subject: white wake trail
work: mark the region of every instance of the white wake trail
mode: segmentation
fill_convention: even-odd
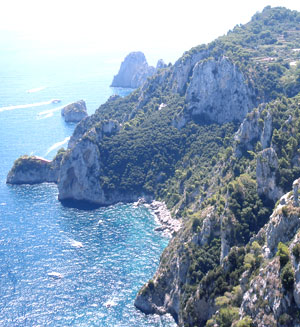
[[[0,108],[0,112],[12,110],[19,109],[27,108],[36,107],[47,105],[54,103],[58,103],[55,101],[59,101],[60,100],[51,99],[53,100],[46,101],[35,103],[19,105],[17,105],[2,107]]]
[[[50,147],[47,151],[45,155],[48,155],[49,153],[63,145],[69,141],[70,137],[66,137],[63,141],[55,143],[55,144]]]
[[[26,93],[35,93],[40,91],[46,89],[46,86],[41,86],[43,87],[34,88],[26,91]]]

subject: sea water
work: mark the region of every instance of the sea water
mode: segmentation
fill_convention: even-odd
[[[119,91],[123,96],[130,90],[113,90],[109,86],[123,58],[97,54],[55,53],[51,50],[31,48],[16,48],[9,46],[0,51],[0,254],[0,326],[129,326],[174,326],[171,317],[147,316],[135,309],[133,303],[138,290],[157,270],[160,255],[169,241],[155,230],[155,223],[152,215],[145,207],[136,208],[129,204],[121,204],[89,211],[64,207],[57,199],[58,191],[54,184],[12,186],[6,184],[6,176],[15,159],[24,154],[41,156],[52,159],[58,149],[65,146],[76,125],[63,122],[60,111],[61,107],[71,102],[84,99],[90,115],[111,95]],[[52,99],[60,99],[61,103],[52,103]]]

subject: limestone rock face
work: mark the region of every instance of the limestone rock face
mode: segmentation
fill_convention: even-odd
[[[62,154],[60,154],[55,157],[53,161],[50,161],[40,157],[32,156],[23,156],[16,160],[11,170],[9,171],[6,182],[10,184],[34,184],[46,182],[57,182],[58,178],[60,163],[62,159]]]
[[[189,79],[193,71],[193,69],[196,63],[202,60],[207,57],[209,52],[206,50],[202,50],[190,55],[187,54],[182,57],[174,64],[172,77],[171,81],[172,89],[175,92],[179,93],[180,95],[184,95],[186,90],[187,85],[189,81]]]
[[[68,105],[63,108],[62,107],[61,114],[64,118],[66,122],[79,122],[84,118],[88,116],[85,102],[84,100],[80,100],[80,101],[75,102]]]
[[[276,153],[273,148],[267,148],[259,153],[257,157],[256,178],[257,178],[258,192],[260,195],[264,195],[268,198],[275,202],[283,195],[282,189],[276,185],[276,172],[278,169],[278,158]]]
[[[134,88],[138,88],[145,82],[147,78],[155,73],[155,67],[149,66],[146,60],[145,55],[141,52],[132,52],[128,54],[122,63],[118,74],[114,76],[113,81],[111,85],[113,87]]]
[[[75,200],[79,200],[98,203],[96,202],[104,201],[104,193],[100,185],[99,177],[100,173],[100,153],[96,144],[89,139],[86,138],[79,141],[75,146],[65,157],[61,164],[59,177],[58,181],[59,197],[60,200],[66,200],[70,199]]]
[[[272,117],[269,111],[266,111],[265,117],[263,114],[264,109],[264,105],[262,105],[257,109],[256,109],[249,114],[247,116],[243,121],[235,135],[235,154],[239,159],[245,151],[253,151],[255,144],[259,141],[264,149],[270,146],[272,134]]]
[[[299,243],[300,239],[299,231],[300,225],[299,215],[300,211],[299,207],[293,205],[293,194],[287,193],[281,197],[267,224],[260,230],[255,239],[265,243],[262,248],[262,253],[266,264],[262,264],[258,274],[250,282],[248,289],[243,288],[243,298],[240,310],[240,317],[244,317],[247,315],[251,317],[255,326],[277,325],[276,323],[282,314],[287,312],[292,309],[295,310],[294,302],[299,309],[300,307],[300,260],[293,255],[293,248]],[[287,243],[291,242],[289,247],[291,260],[295,274],[293,291],[284,290],[281,275],[282,271],[280,264],[279,256],[275,256],[279,242]],[[288,326],[299,326],[296,323]]]
[[[190,83],[186,91],[186,100],[188,104],[188,111],[194,116],[198,116],[204,120],[220,123],[224,123],[232,121],[242,121],[250,110],[254,107],[253,99],[253,93],[247,85],[243,74],[229,59],[223,57],[218,60],[213,59],[209,59],[198,62],[193,69]]]
[[[280,277],[280,267],[279,258],[275,257],[265,268],[260,269],[259,274],[250,283],[249,289],[244,295],[240,310],[240,315],[243,317],[247,315],[251,317],[255,326],[261,327],[270,326],[276,326],[279,318],[282,313],[287,312],[288,308],[291,307],[292,301],[292,296],[288,295],[284,296],[284,292]],[[261,305],[262,302],[265,305]]]
[[[189,266],[189,263],[181,259],[185,250],[183,246],[177,246],[174,239],[170,240],[170,245],[164,253],[163,253],[161,261],[166,261],[165,265],[160,265],[160,266],[153,279],[142,288],[137,296],[134,305],[146,314],[153,313],[161,314],[170,313],[178,323],[180,319],[180,297],[181,289],[180,285],[183,285],[186,281],[186,277]],[[170,256],[169,250],[174,246],[176,247],[176,255]]]
[[[182,304],[185,291],[183,286],[188,282],[188,272],[191,264],[188,253],[188,249],[191,244],[197,247],[207,244],[209,237],[213,238],[220,235],[220,224],[218,215],[214,212],[213,207],[209,207],[202,213],[203,223],[202,227],[193,232],[189,231],[188,234],[182,227],[178,232],[170,241],[169,245],[162,254],[160,265],[155,275],[151,281],[144,285],[138,294],[135,301],[135,306],[145,313],[154,313],[161,314],[170,313],[179,325],[182,326],[190,319],[188,312],[197,312],[197,319],[201,327],[207,320],[217,310],[212,302],[200,296],[200,292],[197,293],[196,298],[189,297],[184,307]]]
[[[277,248],[279,242],[289,242],[295,235],[300,227],[299,212],[299,207],[293,207],[292,200],[293,196],[287,193],[280,198],[279,203],[273,212],[268,223],[260,230],[258,234],[258,238],[265,239],[264,253],[265,257],[269,258],[275,255]],[[286,207],[286,210],[282,210],[283,207]]]
[[[295,278],[293,294],[295,302],[298,308],[300,309],[300,260],[294,256],[292,256],[292,261],[295,272]],[[293,253],[292,249],[300,242],[300,235],[298,234],[297,234],[294,239],[290,246],[290,252]]]

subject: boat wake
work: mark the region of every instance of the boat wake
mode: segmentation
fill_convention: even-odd
[[[13,110],[18,109],[22,109],[26,108],[37,107],[52,104],[60,102],[60,100],[58,99],[52,99],[48,101],[39,102],[37,103],[25,104],[21,105],[17,105],[2,107],[0,108],[0,112]]]
[[[41,86],[43,87],[34,88],[26,91],[26,93],[35,93],[43,90],[46,89],[46,86]]]
[[[37,114],[38,118],[36,119],[43,119],[47,118],[52,117],[54,112],[60,111],[64,106],[59,106],[59,107],[52,109],[47,110],[40,112]]]
[[[47,151],[45,155],[48,155],[49,153],[63,145],[69,141],[70,137],[66,137],[63,141],[58,142],[52,145]]]

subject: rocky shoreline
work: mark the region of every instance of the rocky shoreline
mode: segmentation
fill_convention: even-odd
[[[159,231],[163,232],[163,234],[169,237],[178,232],[181,227],[181,223],[182,222],[177,219],[172,218],[171,214],[166,205],[164,202],[153,200],[151,202],[147,202],[143,197],[133,204],[137,206],[138,206],[142,205],[147,208],[153,213],[155,220],[160,226],[156,227],[154,231]]]

